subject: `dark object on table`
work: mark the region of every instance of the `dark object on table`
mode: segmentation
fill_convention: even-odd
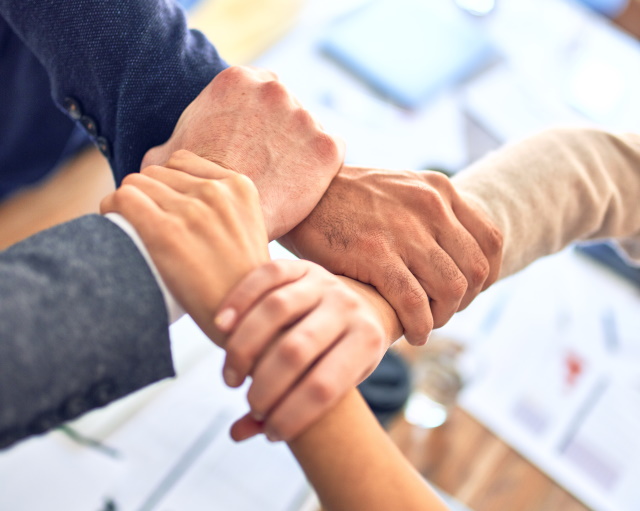
[[[380,423],[385,427],[402,410],[408,398],[410,391],[410,379],[408,366],[400,356],[392,351],[388,351],[379,365],[369,377],[358,387],[368,405]]]

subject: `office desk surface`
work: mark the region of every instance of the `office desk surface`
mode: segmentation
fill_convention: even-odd
[[[475,511],[587,511],[587,508],[462,409],[455,408],[447,422],[440,427],[432,430],[423,430],[411,425],[401,417],[391,426],[390,435],[414,466],[431,482]]]
[[[449,421],[443,427],[427,432],[417,429],[400,419],[391,428],[391,435],[411,462],[431,481],[476,511],[583,511],[587,509],[502,441],[461,409],[455,409]],[[97,150],[90,150],[72,161],[42,185],[17,195],[0,205],[0,248],[5,247],[40,230],[87,213],[97,212],[100,199],[114,188],[108,166]],[[237,53],[229,60],[240,61],[254,55],[256,51],[250,42],[251,38],[238,37]],[[299,2],[291,0],[287,11],[285,0],[274,0],[275,12],[280,16],[297,11]],[[224,35],[220,31],[216,35],[202,26],[222,48]],[[281,22],[263,43],[276,37],[275,33],[284,29],[288,22]],[[236,2],[235,6],[249,12],[249,2]],[[254,18],[269,21],[260,15]],[[229,9],[230,16],[238,12]],[[226,55],[234,50],[228,49]]]

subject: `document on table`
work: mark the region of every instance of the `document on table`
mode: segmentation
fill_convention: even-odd
[[[237,445],[230,438],[228,432],[233,421],[246,413],[246,389],[235,390],[225,387],[221,375],[223,352],[212,345],[189,318],[185,317],[171,328],[173,347],[196,341],[198,360],[183,365],[188,368],[125,420],[118,418],[115,429],[102,439],[102,450],[80,446],[58,432],[24,442],[0,455],[0,510],[31,511],[38,509],[64,509],[68,511],[104,510],[127,511],[211,510],[218,511],[298,511],[311,492],[302,471],[284,444],[272,445],[260,437]]]
[[[461,397],[461,405],[576,496],[597,511],[637,511],[640,500],[640,404],[640,295],[635,287],[572,251],[568,251],[539,262],[510,280],[506,300],[503,294],[500,313],[471,354],[477,364],[477,372]]]

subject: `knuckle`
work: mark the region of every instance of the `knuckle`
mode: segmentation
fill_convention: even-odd
[[[248,177],[242,174],[237,173],[230,177],[231,182],[238,194],[245,198],[254,198],[258,197],[258,192],[256,187],[253,181]]]
[[[282,292],[276,291],[265,300],[265,306],[269,312],[273,315],[278,316],[286,316],[291,308],[290,302]]]
[[[292,115],[293,119],[297,124],[301,125],[306,129],[310,129],[315,128],[315,124],[314,120],[312,116],[306,109],[301,107],[298,107],[293,110]]]
[[[322,131],[318,131],[313,140],[313,144],[314,150],[317,156],[322,162],[331,163],[339,163],[340,157],[340,153],[339,146],[335,139],[330,135]],[[310,114],[307,114],[310,123],[315,124]]]
[[[279,281],[285,278],[287,274],[287,266],[283,260],[275,260],[267,263],[263,266],[264,270],[267,274],[268,277],[272,280]]]
[[[187,149],[177,149],[179,150],[172,152],[169,161],[181,161],[188,160],[195,157],[195,155],[190,151],[185,150]]]
[[[286,365],[290,367],[298,367],[303,364],[307,360],[308,344],[304,340],[304,334],[297,334],[296,336],[289,339],[279,348],[279,356]]]
[[[366,321],[363,325],[363,333],[365,337],[365,344],[367,348],[369,353],[376,353],[383,347],[384,343],[384,335],[382,330],[380,326],[370,321]]]
[[[221,194],[220,186],[218,182],[214,180],[207,180],[202,181],[198,187],[198,195],[200,199],[204,202],[208,204],[214,204],[220,202]]]
[[[247,69],[241,66],[231,66],[218,74],[216,78],[219,81],[230,79],[235,79],[245,77],[247,74]]]
[[[184,203],[181,214],[182,214],[182,220],[185,227],[191,231],[197,230],[205,221],[207,210],[198,200],[186,199]]]
[[[141,170],[140,174],[147,176],[151,176],[156,175],[164,170],[165,170],[165,168],[159,165],[155,164],[148,166]]]
[[[426,209],[428,209],[430,215],[437,218],[441,218],[447,216],[449,213],[449,207],[441,194],[436,190],[430,187],[425,188],[427,189],[423,189],[422,199]]]
[[[489,230],[487,237],[488,250],[490,251],[492,255],[498,255],[502,254],[503,247],[504,241],[502,232],[494,225],[490,225]]]
[[[418,285],[412,285],[405,283],[407,286],[407,290],[402,296],[402,303],[404,308],[408,310],[415,311],[426,310],[428,307],[429,300],[424,290]]]
[[[341,311],[345,313],[352,313],[361,308],[361,302],[359,296],[341,283],[340,281],[332,279],[331,283],[331,287],[327,290],[326,295],[330,298],[332,302],[339,305]]]
[[[334,399],[337,394],[336,384],[323,378],[315,377],[310,380],[308,388],[308,394],[310,399],[314,402],[324,405],[329,404]]]
[[[465,294],[468,288],[468,282],[466,278],[460,271],[456,269],[456,275],[451,278],[447,287],[447,289],[452,300],[460,300]]]
[[[444,174],[440,172],[430,171],[426,173],[426,179],[433,187],[443,191],[453,191],[453,186],[449,178]]]
[[[113,193],[112,198],[112,203],[116,209],[120,209],[123,203],[129,200],[129,197],[133,196],[134,191],[134,187],[127,183],[123,180],[122,185]]]
[[[276,80],[269,80],[271,81],[266,81],[261,84],[260,87],[261,92],[266,99],[273,102],[282,102],[288,99],[289,95],[284,85],[280,82]]]
[[[138,173],[130,173],[132,174],[127,174],[123,179],[120,186],[119,191],[124,192],[124,189],[129,186],[133,188],[138,181],[139,181],[140,177]],[[132,190],[128,190],[129,192]]]
[[[470,288],[476,288],[480,286],[485,282],[489,275],[490,271],[490,266],[488,261],[483,254],[475,260],[470,269],[469,272],[470,273],[469,278],[470,282],[468,282]]]

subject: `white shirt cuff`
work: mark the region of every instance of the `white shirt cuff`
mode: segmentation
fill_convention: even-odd
[[[167,287],[162,277],[156,267],[140,236],[135,229],[122,215],[115,213],[108,213],[104,216],[122,229],[131,239],[138,249],[144,258],[154,276],[163,296],[166,306],[169,324],[174,323],[186,313],[180,304],[176,300]]]

